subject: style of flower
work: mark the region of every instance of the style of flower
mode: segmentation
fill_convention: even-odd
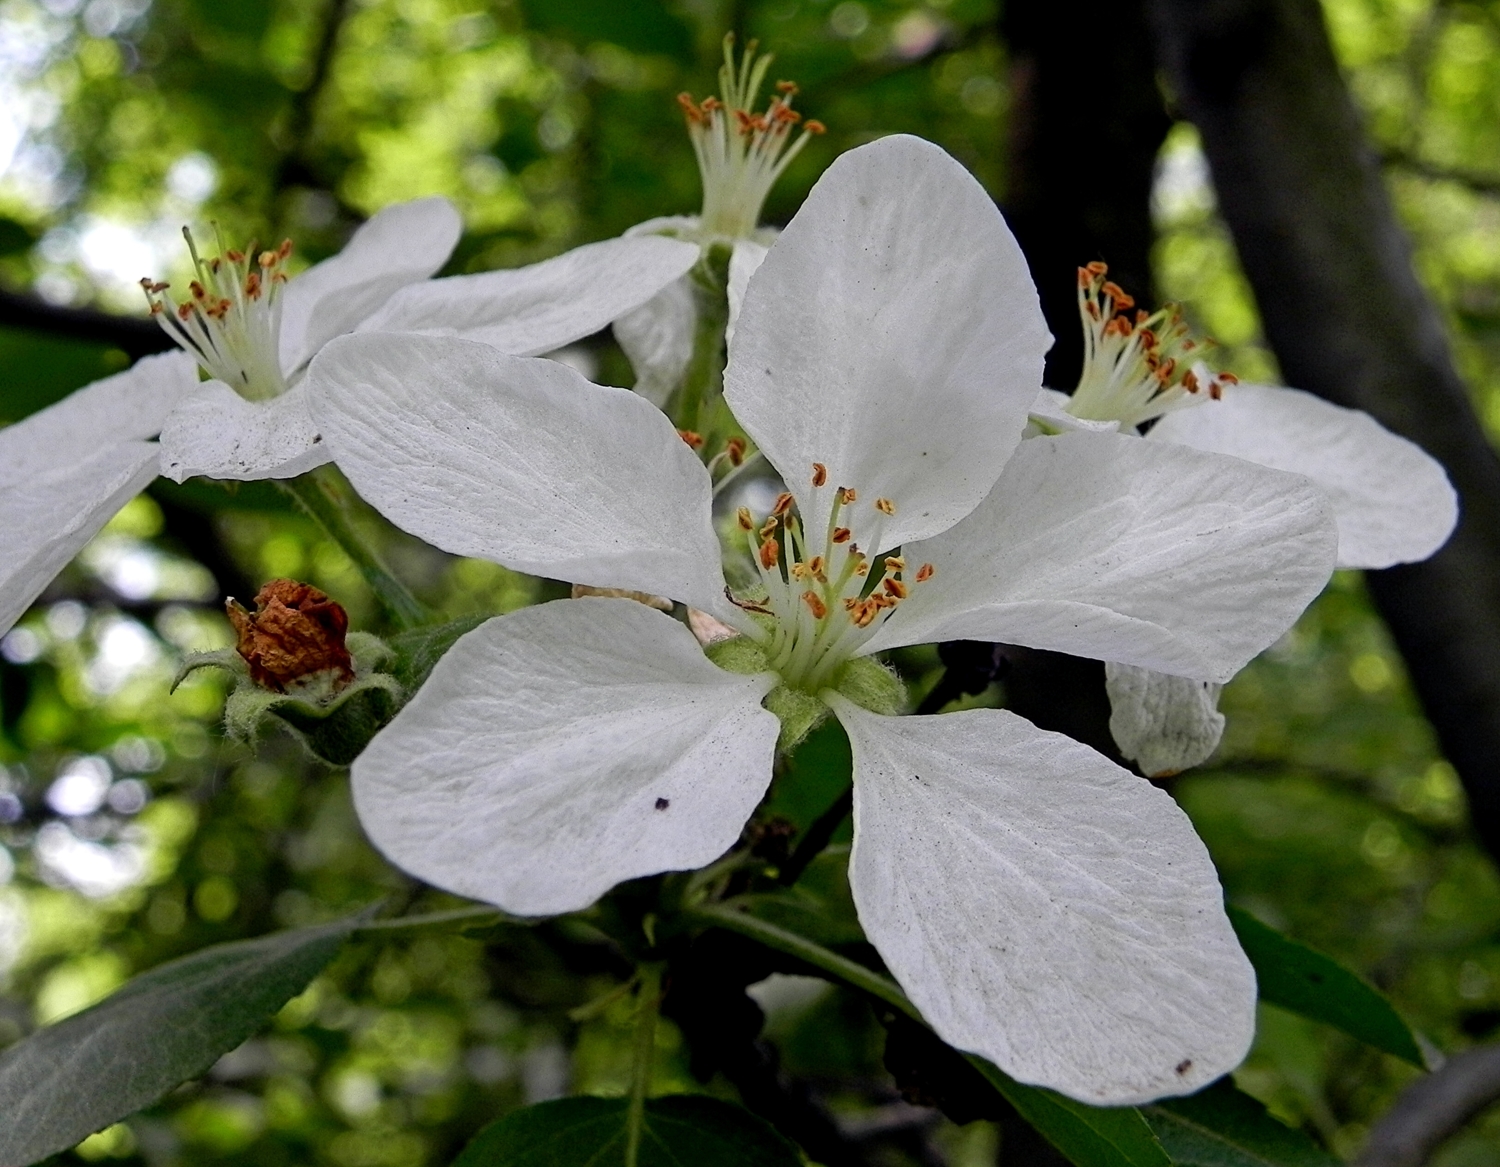
[[[1003,640],[1191,674],[1227,677],[1285,630],[1332,571],[1336,534],[1326,501],[1303,479],[1230,458],[1105,432],[1020,441],[1050,341],[1022,255],[989,197],[958,163],[927,142],[896,135],[846,153],[823,175],[748,287],[726,374],[725,400],[789,487],[766,515],[737,515],[758,582],[728,592],[711,513],[711,476],[661,412],[632,392],[593,385],[563,366],[425,338],[347,337],[328,345],[311,367],[319,427],[360,493],[399,525],[445,549],[541,575],[669,597],[712,615],[741,634],[705,649],[683,623],[632,599],[558,599],[490,621],[463,638],[352,767],[355,806],[371,838],[394,862],[431,883],[529,916],[581,910],[622,879],[705,866],[732,846],[769,785],[774,753],[831,711],[854,744],[854,840],[850,876],[861,923],[887,965],[941,1037],[1018,1077],[1103,1105],[1194,1091],[1240,1061],[1253,1034],[1254,976],[1225,918],[1220,887],[1207,853],[1171,797],[1082,745],[999,709],[900,717],[901,686],[872,653],[950,637]]]
[[[700,172],[704,200],[700,215],[658,217],[635,226],[626,235],[663,234],[708,248],[719,243],[731,248],[727,280],[728,337],[732,335],[745,287],[777,235],[773,229],[759,227],[761,211],[772,187],[810,138],[825,132],[821,122],[803,119],[793,106],[798,87],[791,81],[779,81],[764,112],[754,108],[773,58],[769,55],[756,56],[757,42],[751,41],[736,63],[731,33],[724,41],[724,65],[719,69],[720,95],[698,102],[685,92],[678,96]],[[699,313],[691,279],[686,277],[667,286],[649,302],[614,322],[614,333],[637,375],[635,391],[664,408],[691,361]]]
[[[696,248],[667,238],[618,239],[592,244],[528,267],[432,280],[460,237],[458,212],[445,198],[427,198],[387,208],[359,227],[341,253],[289,279],[285,271],[291,243],[263,251],[227,249],[205,259],[186,231],[196,273],[183,296],[161,281],[142,280],[152,313],[183,352],[150,358],[0,432],[0,513],[8,527],[8,555],[0,567],[0,633],[11,626],[48,583],[121,506],[160,472],[178,481],[197,475],[223,479],[291,478],[331,460],[309,412],[304,376],[309,359],[330,339],[355,330],[461,335],[516,354],[542,354],[597,331],[680,276],[697,258]]]
[[[1085,366],[1072,397],[1044,389],[1034,414],[1047,429],[1066,429],[1079,422],[1131,432],[1151,421],[1148,439],[1232,456],[1310,478],[1330,500],[1339,529],[1338,568],[1377,569],[1428,558],[1446,542],[1458,520],[1457,497],[1441,465],[1414,443],[1388,431],[1366,413],[1337,406],[1297,389],[1240,383],[1230,374],[1210,372],[1199,360],[1202,353],[1173,305],[1149,315],[1107,277],[1105,264],[1093,263],[1079,270],[1079,304],[1085,339]],[[1153,777],[1176,773],[1201,763],[1216,749],[1226,723],[1216,707],[1221,686],[1213,680],[1153,673],[1118,662],[1106,666],[1106,681],[1112,705],[1111,731],[1123,754]]]

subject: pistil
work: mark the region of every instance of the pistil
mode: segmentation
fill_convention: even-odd
[[[189,229],[183,231],[197,275],[189,284],[189,297],[177,303],[169,294],[170,284],[146,279],[140,280],[153,316],[172,339],[195,358],[208,375],[229,385],[248,400],[266,400],[284,393],[288,387],[280,365],[279,344],[281,308],[280,289],[287,279],[283,267],[293,248],[290,239],[283,242],[278,249],[255,252],[254,244],[244,252],[220,246],[221,254],[205,261],[199,254]]]
[[[734,62],[732,34],[724,40],[724,63],[719,72],[721,96],[697,102],[687,93],[679,95],[702,178],[704,198],[700,229],[705,238],[749,238],[756,228],[763,204],[772,186],[811,137],[825,132],[821,122],[802,120],[802,115],[791,107],[798,87],[790,81],[777,82],[775,93],[762,113],[752,109],[773,58],[769,55],[756,57],[757,42],[750,41],[738,63]],[[801,124],[801,133],[794,136],[794,128]]]
[[[895,512],[895,502],[881,497],[871,504],[872,515],[860,517],[853,513],[859,498],[856,489],[836,488],[822,544],[810,547],[790,492],[779,496],[764,523],[757,524],[748,508],[739,509],[736,520],[759,572],[763,595],[730,598],[742,608],[773,619],[764,623],[761,638],[770,666],[788,684],[815,695],[911,592],[913,587],[933,578],[933,564],[922,564],[908,581],[906,560],[891,553],[872,562],[852,535],[857,525],[878,534],[879,519]],[[827,469],[821,464],[813,464],[813,486],[827,483]]]
[[[1168,412],[1221,396],[1223,386],[1237,381],[1233,374],[1212,372],[1200,360],[1202,347],[1193,339],[1177,305],[1168,304],[1154,314],[1135,309],[1135,300],[1107,277],[1107,265],[1096,261],[1078,270],[1078,299],[1085,340],[1084,368],[1066,411],[1081,419],[1117,422],[1131,429]]]

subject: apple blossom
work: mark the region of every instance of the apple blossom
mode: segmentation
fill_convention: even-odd
[[[1118,1104],[1192,1091],[1239,1063],[1253,1034],[1255,979],[1227,921],[1213,863],[1171,797],[1081,745],[998,709],[904,718],[900,684],[871,654],[949,636],[1000,639],[1185,673],[1227,677],[1289,626],[1331,572],[1336,536],[1326,501],[1303,479],[1239,460],[1106,432],[1021,441],[1049,340],[1022,255],[988,196],[952,158],[922,140],[896,135],[844,154],[821,179],[749,284],[725,375],[727,403],[789,487],[766,515],[737,515],[759,581],[735,593],[726,588],[712,516],[712,477],[660,412],[633,392],[592,385],[564,366],[431,339],[352,335],[333,342],[312,363],[317,423],[360,493],[400,526],[448,550],[554,578],[669,597],[712,615],[741,634],[705,649],[682,622],[627,598],[568,598],[493,619],[459,640],[415,697],[353,764],[355,806],[371,838],[394,862],[431,883],[526,916],[582,910],[620,880],[706,865],[732,846],[769,785],[774,754],[831,712],[853,741],[855,843],[849,872],[861,922],[892,972],[944,1040],[990,1058],[1010,1074],[1098,1104]]]
[[[724,39],[724,63],[719,72],[721,97],[709,97],[700,103],[683,93],[679,98],[698,165],[703,191],[702,212],[697,216],[663,216],[632,227],[627,236],[658,234],[686,240],[707,249],[718,243],[731,249],[726,282],[727,310],[726,336],[731,338],[746,285],[777,235],[774,229],[759,227],[760,212],[772,187],[811,136],[824,132],[820,122],[806,121],[792,108],[797,89],[793,82],[780,81],[764,113],[753,109],[773,57],[757,55],[753,40],[736,63],[732,35]],[[692,279],[685,275],[639,308],[615,321],[614,333],[637,373],[636,392],[665,408],[691,362],[700,313]]]
[[[310,359],[329,339],[355,330],[461,335],[519,354],[541,354],[597,331],[680,276],[696,260],[696,248],[665,238],[616,239],[592,244],[528,267],[432,280],[459,238],[461,219],[446,198],[427,198],[384,209],[357,230],[341,253],[288,280],[284,270],[291,244],[264,251],[224,249],[217,257],[203,258],[188,234],[196,277],[178,300],[167,283],[142,280],[153,314],[183,352],[144,360],[127,372],[80,390],[64,401],[0,432],[0,507],[13,538],[0,573],[0,633],[10,626],[73,555],[158,472],[179,481],[195,474],[224,479],[291,478],[331,460],[308,410],[305,370]],[[194,364],[210,378],[200,383]]]
[[[1152,423],[1147,439],[1233,456],[1310,478],[1329,498],[1339,528],[1338,567],[1376,569],[1429,558],[1445,543],[1457,522],[1457,497],[1441,465],[1410,441],[1391,433],[1362,411],[1343,408],[1296,389],[1239,383],[1232,375],[1212,373],[1196,359],[1201,354],[1175,307],[1131,315],[1135,301],[1106,278],[1106,266],[1097,262],[1079,270],[1079,302],[1085,340],[1085,364],[1072,397],[1043,389],[1033,415],[1050,431],[1074,428],[1079,422],[1133,433],[1142,423]],[[1217,747],[1226,723],[1216,707],[1221,686],[1215,680],[1153,672],[1114,661],[1105,667],[1112,709],[1111,731],[1123,754],[1152,776],[1172,774],[1203,762]]]

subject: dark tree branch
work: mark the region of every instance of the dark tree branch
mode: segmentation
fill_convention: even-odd
[[[111,345],[123,350],[133,359],[172,348],[173,343],[156,323],[146,316],[130,317],[88,308],[76,308],[51,305],[31,295],[0,290],[0,326],[34,331],[81,341]]]
[[[326,187],[314,172],[307,155],[319,101],[329,78],[339,38],[349,12],[349,0],[328,0],[307,83],[293,98],[285,127],[286,150],[276,174],[275,187],[279,191],[292,186]]]
[[[1417,1080],[1400,1095],[1394,1105],[1371,1129],[1365,1150],[1353,1167],[1422,1167],[1439,1146],[1496,1101],[1500,1101],[1500,1044],[1471,1049],[1455,1056],[1437,1071]]]
[[[1288,383],[1371,414],[1389,428],[1419,443],[1445,465],[1461,497],[1461,523],[1449,544],[1428,562],[1369,573],[1370,590],[1408,665],[1415,689],[1467,791],[1475,830],[1493,855],[1500,855],[1500,467],[1452,361],[1440,314],[1415,277],[1409,243],[1397,222],[1378,165],[1334,59],[1318,0],[1151,0],[1163,61],[1184,109],[1201,133],[1221,205],[1260,308],[1266,332]]]
[[[1086,0],[1073,4],[1019,3],[1005,5],[1000,30],[1009,50],[1012,105],[1004,212],[1028,259],[1056,345],[1047,359],[1047,385],[1071,392],[1082,368],[1082,337],[1076,299],[1076,268],[1093,260],[1104,260],[1116,282],[1144,303],[1152,300],[1150,253],[1153,240],[1150,198],[1157,153],[1171,124],[1156,84],[1155,65],[1141,0]]]

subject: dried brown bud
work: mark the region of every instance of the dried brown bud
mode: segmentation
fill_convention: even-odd
[[[319,589],[287,578],[267,582],[255,597],[256,611],[250,612],[232,598],[226,602],[226,612],[237,634],[236,650],[249,666],[252,681],[273,692],[286,692],[320,676],[330,679],[335,693],[354,680],[351,656],[345,644],[348,620],[345,610]]]

